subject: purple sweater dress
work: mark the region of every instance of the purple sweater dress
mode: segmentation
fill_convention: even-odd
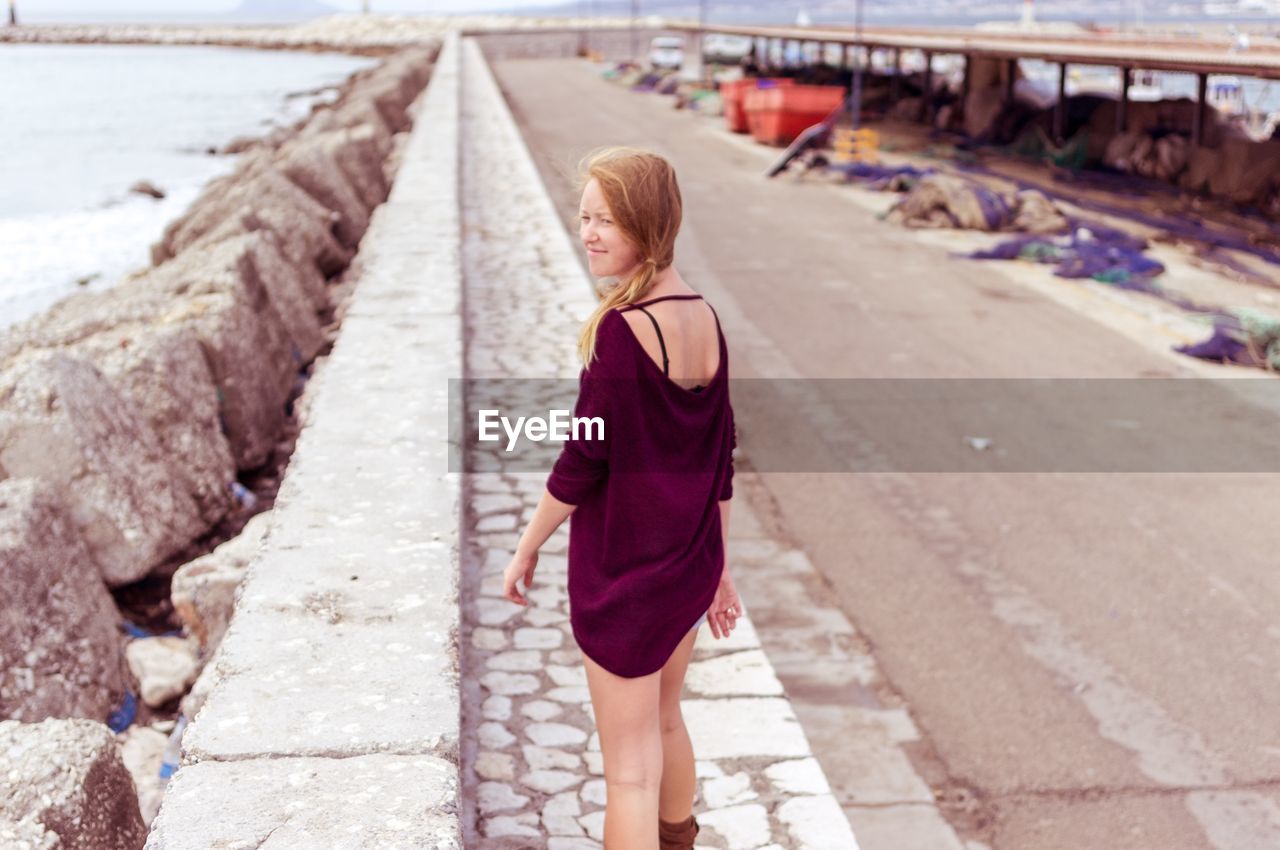
[[[568,589],[572,633],[586,655],[610,672],[623,677],[638,677],[658,671],[712,602],[725,563],[718,501],[732,498],[733,459],[736,437],[729,394],[727,345],[716,315],[720,354],[717,372],[704,389],[688,389],[673,382],[662,368],[652,360],[619,312],[670,298],[699,298],[695,295],[665,295],[609,311],[598,324],[595,361],[582,371],[574,417],[598,417],[605,423],[602,439],[595,428],[580,428],[578,435],[566,441],[545,485],[554,498],[577,507],[569,518]]]

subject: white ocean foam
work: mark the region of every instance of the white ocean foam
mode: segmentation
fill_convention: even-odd
[[[179,216],[196,198],[203,184],[203,180],[170,191],[163,200],[138,195],[97,209],[60,213],[43,213],[25,217],[0,219],[0,300],[0,329],[35,314],[77,291],[100,290],[113,286],[130,273],[150,266],[150,245],[159,239],[169,221]],[[234,162],[230,158],[217,162],[216,173],[228,172]]]
[[[0,102],[7,104],[0,126],[0,274],[0,329],[41,311],[73,292],[111,288],[129,273],[150,265],[150,246],[160,238],[167,223],[183,213],[209,179],[232,170],[237,158],[209,156],[206,151],[243,135],[255,135],[307,116],[313,103],[332,101],[334,90],[350,73],[377,61],[366,57],[204,47],[0,45]],[[159,200],[127,191],[137,180],[152,180],[167,196]]]

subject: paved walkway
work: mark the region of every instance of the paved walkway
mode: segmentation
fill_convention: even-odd
[[[543,548],[527,609],[501,598],[501,573],[544,488],[546,473],[494,472],[467,476],[468,544],[463,554],[463,770],[466,846],[484,849],[538,847],[573,850],[601,847],[605,798],[602,763],[581,656],[571,634],[565,588],[567,521]],[[716,640],[704,624],[697,640],[682,708],[698,759],[699,791],[694,810],[702,826],[699,848],[844,850],[858,846],[752,625],[752,606],[775,591],[752,580],[767,564],[799,574],[811,569],[800,555],[765,536],[746,501],[734,499],[729,559],[740,580],[746,613],[729,639]],[[579,370],[572,343],[595,300],[559,217],[573,212],[553,207],[475,43],[463,40],[462,137],[463,256],[468,378],[576,378]],[[831,642],[852,634],[847,623],[831,622]]]
[[[878,685],[827,687],[818,664],[788,664],[775,647],[792,630],[795,609],[781,609],[776,620],[762,606],[778,596],[771,574],[766,595],[747,593],[754,626],[864,850],[954,847],[954,840],[906,840],[903,823],[937,822],[939,808],[970,848],[1153,850],[1280,847],[1280,749],[1258,745],[1280,739],[1280,687],[1256,673],[1280,668],[1280,574],[1275,570],[1276,526],[1256,522],[1276,500],[1278,478],[1262,474],[900,474],[759,475],[776,507],[759,512],[801,544],[824,580],[815,600],[843,610],[875,649]],[[1066,281],[1039,264],[966,262],[949,255],[1000,235],[906,229],[877,220],[857,188],[811,179],[761,177],[778,153],[726,132],[721,121],[673,108],[670,98],[625,90],[581,60],[495,62],[495,72],[539,166],[557,163],[566,152],[619,139],[657,149],[679,164],[686,214],[677,247],[682,274],[717,306],[735,356],[736,378],[1178,378],[1204,375],[1154,327],[1143,342],[1080,301],[1112,290],[1098,281]],[[905,753],[933,791],[887,802],[889,785],[868,775],[876,765],[854,714],[867,695],[906,705],[922,738],[885,751],[885,769]],[[755,417],[740,403],[737,413],[744,456],[784,433],[774,416]],[[922,443],[937,417],[903,417],[892,444]],[[1156,410],[1141,420],[1152,435],[1165,424]],[[554,168],[542,174],[556,198]],[[1253,371],[1218,367],[1222,378]],[[866,434],[855,419],[847,435]]]

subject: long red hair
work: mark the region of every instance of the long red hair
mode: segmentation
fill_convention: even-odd
[[[577,182],[579,194],[593,178],[597,181],[616,225],[641,255],[641,261],[629,275],[612,283],[596,281],[595,290],[600,302],[585,323],[579,337],[579,353],[585,367],[594,359],[597,328],[607,311],[619,306],[643,300],[651,288],[655,275],[672,264],[674,257],[674,243],[681,224],[682,200],[674,168],[665,158],[649,151],[631,147],[615,146],[594,150],[580,162]]]

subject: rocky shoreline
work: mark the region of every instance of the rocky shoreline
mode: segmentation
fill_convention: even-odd
[[[437,42],[451,29],[467,32],[534,32],[550,29],[613,29],[630,26],[628,17],[550,18],[502,15],[457,15],[451,16],[338,14],[299,25],[226,25],[220,26],[141,24],[47,24],[0,27],[0,43],[47,44],[123,44],[206,45],[327,52],[339,51],[367,55],[383,55],[405,47]],[[642,26],[660,26],[662,19],[651,15],[641,20]]]
[[[213,181],[153,247],[153,266],[107,290],[76,294],[0,334],[0,556],[9,588],[0,618],[0,774],[8,784],[49,792],[2,795],[0,839],[34,846],[140,846],[163,791],[164,749],[200,707],[200,683],[231,615],[236,587],[266,530],[268,510],[292,447],[310,369],[333,343],[352,284],[348,268],[375,208],[387,199],[410,123],[409,105],[426,86],[439,45],[416,36],[411,42],[329,41],[324,50],[395,49],[383,63],[353,75],[334,104],[319,106],[293,130],[250,144],[232,173]],[[121,809],[126,764],[141,802],[139,818],[94,816],[105,800],[83,776],[111,776],[109,808]],[[99,41],[146,37],[148,43],[228,43],[222,30],[157,42],[155,28],[111,27],[111,37],[78,28]],[[312,36],[289,36],[297,29],[245,28],[236,33],[246,47],[306,46]],[[55,27],[18,27],[2,32],[4,41],[43,40]],[[123,616],[117,604],[126,600],[131,615],[149,609],[143,625]],[[101,746],[103,736],[116,739],[118,753]]]

